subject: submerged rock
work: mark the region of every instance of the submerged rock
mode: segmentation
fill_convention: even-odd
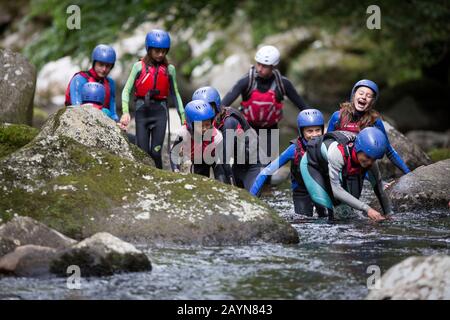
[[[394,184],[387,189],[387,193],[391,200],[395,211],[410,211],[440,209],[447,210],[450,199],[450,158],[427,166],[423,166],[418,168],[412,172],[399,178]]]
[[[67,237],[56,231],[49,228],[43,224],[36,221],[28,217],[16,217],[7,223],[0,226],[0,239],[12,241],[15,245],[12,249],[19,246],[29,245],[29,244],[57,249],[64,249],[76,243],[76,241]]]
[[[430,157],[416,144],[406,137],[387,122],[383,121],[387,133],[391,144],[409,168],[411,171],[423,165],[428,165],[432,163]],[[388,178],[399,177],[403,175],[403,172],[399,169],[385,156],[382,160],[378,162],[383,178]]]
[[[128,272],[151,271],[151,264],[147,256],[132,245],[121,240],[107,233],[98,233],[93,236],[80,242],[64,252],[52,262],[50,272],[63,276],[67,275],[67,268],[72,265],[79,266],[82,276],[102,276],[111,275],[120,272]]]
[[[381,288],[370,292],[367,299],[374,300],[399,299],[432,300],[450,300],[450,256],[442,255],[436,255],[427,257],[411,257],[392,267],[381,277]]]
[[[57,250],[53,248],[45,247],[34,245],[27,245],[18,247],[12,252],[7,254],[0,259],[0,273],[22,277],[30,277],[41,276],[49,274],[50,266],[51,261],[58,255]]]
[[[84,108],[63,108],[45,124],[42,132],[31,142],[19,150],[0,160],[0,219],[7,222],[16,214],[20,216],[29,216],[64,234],[76,239],[83,239],[99,232],[108,232],[118,237],[128,240],[151,242],[159,241],[207,245],[247,243],[257,241],[298,243],[298,235],[294,228],[278,216],[276,212],[246,191],[196,175],[183,175],[160,170],[145,164],[148,156],[130,145],[115,124],[100,112]],[[110,134],[109,138],[95,136],[99,134]],[[83,125],[83,132],[76,131],[79,125]]]
[[[0,49],[0,122],[6,122],[31,125],[33,112],[33,103],[36,81],[36,71],[33,65],[30,64],[27,59],[20,54],[7,49],[6,50]]]

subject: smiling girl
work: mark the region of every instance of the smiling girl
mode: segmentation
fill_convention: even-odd
[[[381,130],[385,135],[387,139],[388,137],[380,115],[377,111],[376,112],[373,108],[379,96],[379,90],[377,84],[370,80],[364,79],[355,83],[351,92],[350,101],[341,103],[339,111],[334,112],[329,122],[327,133],[338,130],[343,131],[349,131],[354,133],[358,133],[363,129],[367,127],[375,127]],[[386,154],[390,161],[405,174],[410,173],[410,170],[402,159],[392,146],[387,140],[387,150]]]

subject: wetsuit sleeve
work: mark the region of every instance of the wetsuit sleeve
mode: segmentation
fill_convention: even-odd
[[[285,88],[286,94],[286,95],[293,104],[301,111],[309,108],[303,99],[298,93],[291,81],[284,77],[282,77],[283,84]]]
[[[271,175],[290,160],[294,159],[296,146],[295,144],[291,144],[279,157],[272,162],[259,173],[252,186],[250,190],[250,193],[255,196],[259,194],[267,178],[267,176]]]
[[[355,209],[363,211],[367,213],[369,206],[353,196],[344,189],[341,184],[340,177],[342,171],[344,166],[344,160],[342,155],[337,146],[337,142],[333,142],[330,146],[328,150],[328,165],[330,181],[332,189],[333,195],[337,200],[346,204]]]
[[[337,111],[333,113],[330,119],[328,124],[327,133],[330,132],[332,132],[336,130],[336,126],[339,121],[339,117],[340,113],[341,112]]]
[[[244,94],[248,86],[249,81],[248,77],[248,73],[242,78],[240,79],[224,97],[222,100],[222,105],[225,106],[229,107],[239,96],[240,95]]]
[[[133,66],[131,72],[123,89],[122,94],[122,113],[129,113],[129,105],[130,97],[133,93],[134,89],[134,83],[138,74],[141,70],[142,69],[142,65],[140,61],[137,61]]]
[[[72,79],[70,83],[70,93],[71,105],[80,105],[82,104],[82,100],[81,95],[82,87],[87,81],[84,77],[78,74],[77,73]]]
[[[168,68],[169,72],[170,84],[170,92],[172,100],[174,103],[180,118],[182,124],[186,123],[185,122],[185,115],[183,103],[180,95],[179,92],[176,79],[176,70],[174,66],[170,64]]]
[[[400,156],[392,146],[389,141],[389,139],[384,126],[382,120],[378,118],[375,122],[374,126],[381,130],[385,135],[388,143],[387,147],[387,151],[386,154],[390,161],[405,174],[409,173],[411,171]]]
[[[392,206],[390,200],[384,191],[381,176],[379,169],[378,164],[375,162],[371,169],[368,172],[368,180],[369,180],[376,195],[382,207],[384,214],[392,214]]]
[[[115,92],[115,82],[111,78],[107,78],[107,81],[109,81],[110,89],[110,109],[109,107],[110,113],[111,113],[110,118],[117,122],[119,121],[119,118],[116,112]]]

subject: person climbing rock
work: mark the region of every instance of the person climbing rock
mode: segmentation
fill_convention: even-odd
[[[66,106],[82,104],[82,88],[87,83],[99,83],[103,85],[105,93],[103,107],[108,109],[111,118],[117,122],[119,118],[116,113],[115,92],[115,83],[112,78],[108,77],[116,61],[116,54],[113,48],[107,45],[99,44],[94,49],[91,56],[92,66],[88,71],[81,71],[77,73],[72,77],[66,90],[65,101]]]
[[[103,85],[99,83],[95,82],[88,82],[83,85],[81,92],[81,96],[82,100],[81,107],[92,107],[102,111],[106,115],[111,119],[115,120],[109,109],[104,107],[105,95],[105,89]],[[72,106],[77,108],[77,105]]]
[[[256,65],[252,66],[249,72],[235,84],[231,90],[223,98],[222,105],[229,107],[240,95],[242,96],[241,109],[244,116],[260,137],[263,129],[267,134],[267,139],[266,143],[260,139],[262,147],[268,156],[271,156],[271,138],[274,130],[278,129],[278,124],[282,117],[283,105],[282,101],[286,95],[300,111],[307,108],[306,104],[290,81],[286,77],[282,76],[276,67],[279,63],[280,59],[280,53],[276,47],[272,46],[262,46],[256,53],[255,57]]]
[[[258,176],[250,191],[253,195],[258,196],[268,176],[272,175],[273,173],[288,162],[291,161],[291,168],[290,172],[292,193],[295,213],[309,216],[313,216],[313,209],[314,205],[306,187],[300,171],[300,162],[306,150],[306,146],[307,142],[314,138],[322,136],[324,131],[324,118],[321,112],[316,109],[307,109],[300,112],[297,117],[298,135],[296,139],[292,140],[290,146],[275,160],[262,171]],[[326,216],[326,208],[316,205],[316,210],[320,218]]]
[[[257,149],[258,137],[255,131],[249,124],[243,115],[235,109],[230,107],[223,107],[221,103],[221,98],[219,92],[213,87],[208,86],[199,88],[195,91],[192,97],[193,100],[199,99],[208,102],[213,108],[216,114],[213,124],[222,134],[223,138],[223,156],[224,162],[223,166],[226,176],[233,177],[231,183],[239,187],[244,188],[249,191],[258,174],[261,170],[261,165],[258,160]],[[233,164],[229,165],[233,156]],[[228,142],[228,137],[233,140]]]
[[[223,168],[223,162],[221,159],[223,137],[220,131],[213,126],[213,121],[215,114],[213,108],[208,102],[201,100],[193,100],[185,106],[186,122],[180,129],[170,151],[170,159],[171,167],[174,172],[180,172],[181,164],[188,161],[191,163],[190,172],[210,177],[210,170],[213,169],[214,175],[217,180],[226,183],[230,183],[231,177],[227,176]]]
[[[122,116],[120,120],[121,127],[126,130],[131,120],[129,109],[130,96],[134,94],[136,113],[135,112],[136,130],[136,145],[150,155],[155,162],[156,167],[162,169],[162,149],[165,136],[168,116],[167,100],[170,94],[171,99],[175,105],[180,117],[181,123],[185,122],[184,110],[183,105],[178,89],[176,79],[176,68],[171,64],[169,64],[166,56],[170,48],[171,42],[169,33],[158,29],[154,29],[146,35],[145,44],[147,52],[146,56],[142,59],[134,64],[131,71],[122,93]]]
[[[366,172],[385,215],[392,214],[391,204],[384,191],[378,167],[375,161],[382,158],[386,151],[388,142],[384,133],[379,129],[372,127],[367,127],[358,134],[346,131],[339,131],[327,133],[322,137],[313,139],[308,142],[305,154],[300,163],[300,171],[312,200],[317,204],[328,208],[329,218],[333,218],[333,207],[341,203],[366,213],[371,220],[380,221],[386,219],[383,215],[365,203],[359,200],[363,185],[363,180]],[[349,179],[353,179],[354,183],[348,184]]]

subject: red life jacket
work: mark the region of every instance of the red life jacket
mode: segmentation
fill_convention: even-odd
[[[358,134],[361,130],[360,125],[358,121],[346,121],[346,123],[343,123],[343,120],[341,116],[342,113],[340,112],[339,120],[337,124],[336,125],[336,130],[353,132],[354,133]]]
[[[90,106],[95,108],[99,110],[102,110],[103,108],[103,106],[98,104],[92,103],[84,103],[86,104],[82,104],[82,106]]]
[[[300,137],[298,137],[295,141],[291,141],[291,143],[295,143],[296,145],[295,153],[294,158],[294,165],[297,166],[300,164],[300,161],[306,151],[304,147]]]
[[[249,73],[249,87],[246,94],[248,98],[247,100],[241,102],[242,110],[244,116],[249,123],[254,127],[264,128],[267,127],[271,127],[277,124],[282,118],[282,112],[283,104],[279,101],[277,99],[276,89],[278,88],[284,97],[285,93],[280,74],[278,70],[274,69],[275,78],[271,86],[267,92],[261,92],[257,89],[256,74],[255,68],[253,66]]]
[[[353,141],[345,146],[341,144],[338,144],[338,148],[342,155],[344,160],[344,164],[345,166],[342,172],[343,177],[344,176],[359,175],[365,173],[365,169],[361,167],[357,158],[357,155]]]
[[[217,129],[213,127],[213,131],[212,135],[211,140],[202,141],[201,149],[202,155],[201,153],[202,157],[201,157],[203,160],[203,157],[205,150],[210,144],[214,144],[215,138],[215,137],[218,133]],[[199,147],[194,140],[194,135],[191,135],[191,161],[194,162],[195,156],[195,152],[198,152]],[[212,156],[215,156],[215,148],[211,153]]]
[[[146,65],[144,61],[141,61],[142,69],[140,73],[135,82],[135,96],[139,98],[145,98],[146,94],[151,90],[159,90],[159,93],[151,97],[152,99],[163,100],[167,99],[169,92],[169,77],[168,66],[162,64],[154,66],[155,65],[150,66]]]
[[[303,179],[302,179],[299,165],[302,158],[306,151],[300,137],[297,137],[299,138],[290,141],[291,143],[296,145],[296,147],[293,160],[291,163],[291,174],[293,177],[297,182],[297,183],[301,184]]]
[[[93,68],[92,68],[87,71],[81,71],[75,74],[70,81],[66,90],[65,97],[65,106],[73,105],[72,104],[70,94],[70,89],[71,83],[73,79],[76,75],[80,75],[84,78],[89,82],[96,82],[100,83],[104,86],[105,90],[105,94],[104,107],[109,109],[110,105],[110,101],[111,91],[110,84],[107,78],[100,78],[97,74]]]

